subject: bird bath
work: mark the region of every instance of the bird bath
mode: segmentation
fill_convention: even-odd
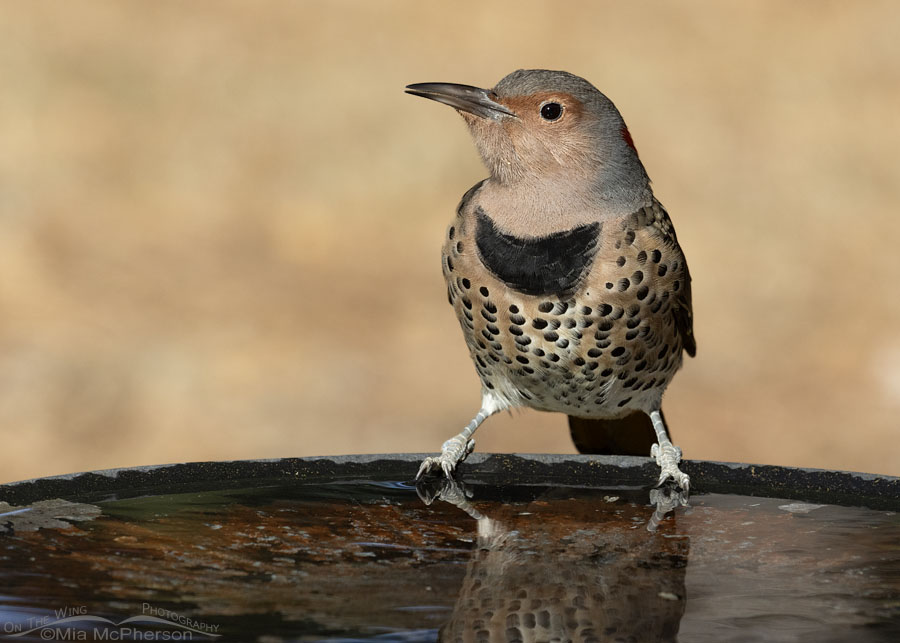
[[[461,468],[464,487],[435,481],[417,487],[411,482],[421,455],[392,455],[187,464],[98,472],[0,485],[0,639],[20,640],[417,641],[571,640],[598,641],[898,641],[900,631],[900,479],[848,473],[701,462],[684,463],[696,490],[688,507],[678,507],[664,519],[649,501],[655,466],[645,458],[474,454]],[[678,502],[664,493],[659,504]]]

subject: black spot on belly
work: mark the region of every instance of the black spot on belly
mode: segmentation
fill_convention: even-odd
[[[481,260],[493,275],[514,290],[531,295],[563,295],[572,292],[593,261],[601,227],[599,222],[577,227],[570,230],[541,237],[520,238],[500,232],[490,217],[480,207],[476,212],[476,243]]]

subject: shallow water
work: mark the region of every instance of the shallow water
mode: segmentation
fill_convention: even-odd
[[[468,489],[469,499],[458,489],[443,489],[447,501],[422,502],[414,487],[399,482],[265,485],[130,498],[105,498],[77,504],[39,503],[26,509],[0,506],[0,567],[0,640],[122,640],[317,641],[554,640],[592,641],[900,641],[900,517],[897,513],[747,496],[697,495],[656,526],[646,490],[478,485]]]

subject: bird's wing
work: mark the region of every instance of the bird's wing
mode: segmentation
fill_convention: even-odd
[[[681,291],[681,296],[676,298],[673,313],[675,318],[676,328],[681,336],[684,349],[690,357],[696,356],[696,342],[693,331],[692,295],[691,288],[691,276],[685,259],[684,264],[684,285]]]
[[[654,199],[653,205],[643,209],[633,215],[631,223],[636,227],[645,226],[680,258],[677,271],[680,288],[673,293],[673,301],[672,314],[674,318],[676,330],[681,338],[683,347],[689,356],[694,357],[696,353],[696,342],[693,331],[693,323],[691,277],[686,260],[678,242],[674,227],[668,214],[662,205]]]

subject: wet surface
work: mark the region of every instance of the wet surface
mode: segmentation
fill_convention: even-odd
[[[412,486],[400,482],[254,483],[243,487],[126,498],[83,498],[77,503],[41,503],[30,507],[0,506],[0,640],[112,640],[130,627],[168,639],[271,642],[283,640],[476,641],[900,641],[900,516],[895,512],[734,495],[698,495],[657,524],[646,489],[476,485],[467,490],[436,488],[426,491],[427,505]]]

